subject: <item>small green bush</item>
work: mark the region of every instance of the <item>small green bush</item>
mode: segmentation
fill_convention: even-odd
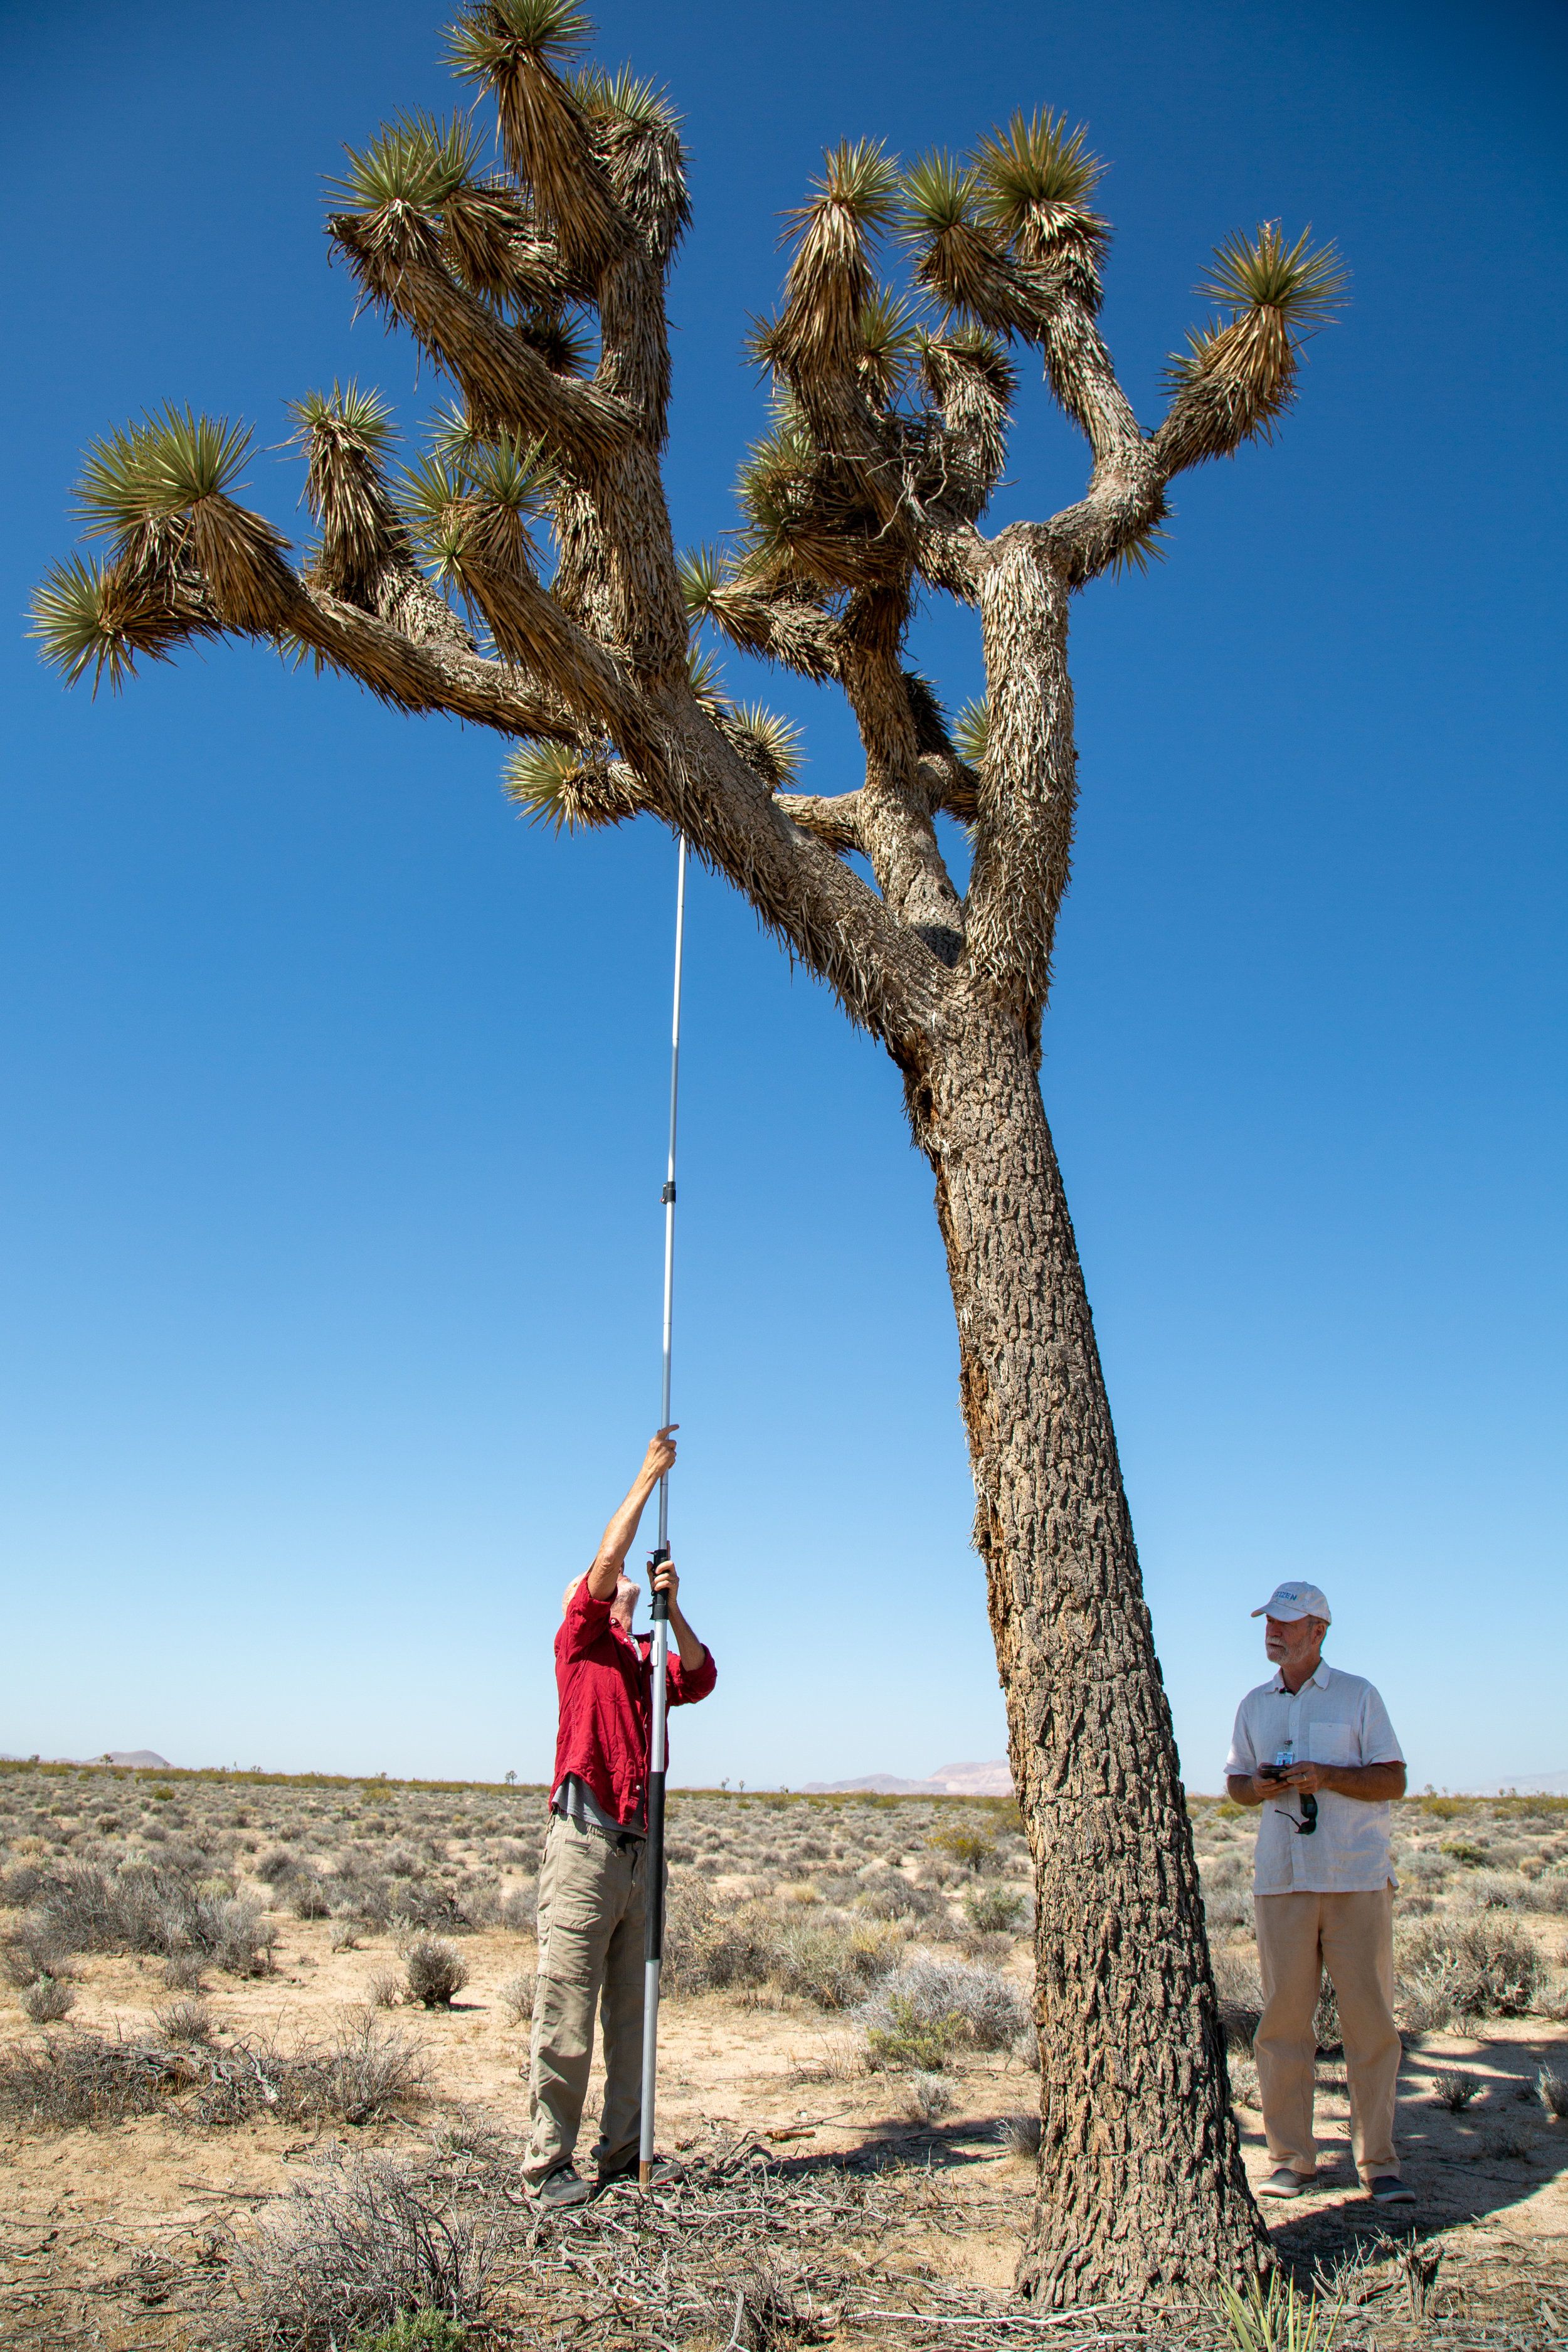
[[[349,2338],[348,2352],[460,2352],[467,2337],[466,2328],[445,2314],[428,2307],[415,2313],[402,2315],[389,2327],[372,2333],[357,2331]]]
[[[866,2032],[867,2062],[874,2070],[910,2069],[927,2074],[940,2072],[965,2035],[965,2020],[952,2011],[934,2016],[925,2013],[915,1998],[898,1992],[888,1997],[889,2021],[868,2025]]]
[[[965,1895],[963,1907],[970,1927],[979,1933],[1015,1933],[1024,1919],[1026,1907],[1025,1897],[1015,1890],[1001,1885],[974,1890]]]

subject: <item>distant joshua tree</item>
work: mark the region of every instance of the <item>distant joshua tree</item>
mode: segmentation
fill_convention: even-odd
[[[247,635],[345,673],[398,709],[476,721],[511,741],[506,785],[522,809],[571,828],[655,816],[682,833],[898,1064],[914,1139],[931,1162],[957,1317],[961,1387],[1015,1778],[1036,1865],[1042,2118],[1038,2199],[1019,2284],[1049,2305],[1156,2292],[1255,2270],[1263,2241],[1238,2155],[1188,1824],[1089,1310],[1038,1083],[1041,1025],[1072,838],[1077,778],[1066,635],[1072,593],[1154,551],[1173,476],[1268,434],[1293,399],[1301,338],[1329,319],[1342,282],[1333,254],[1266,226],[1221,247],[1201,292],[1220,310],[1173,362],[1163,420],[1141,429],[1096,325],[1108,226],[1090,206],[1101,167],[1063,117],[1019,113],[959,161],[940,152],[905,172],[876,144],[841,144],[796,215],[781,308],[752,340],[774,384],[773,420],[740,472],[741,527],[727,555],[676,551],[660,476],[669,383],[665,281],[689,210],[676,115],[644,82],[572,63],[592,29],[567,0],[473,0],[448,36],[456,73],[494,98],[505,171],[487,168],[471,122],[403,116],[348,163],[327,228],[368,303],[406,330],[458,394],[413,470],[393,477],[387,407],[352,383],[293,406],[318,544],[298,566],[273,525],[235,500],[247,435],[174,407],[110,435],[87,455],[80,509],[108,559],[57,568],[37,593],[37,632],[66,677],[110,681],[193,639]],[[846,694],[864,745],[864,782],[834,798],[796,791],[795,730],[728,697],[695,639],[701,630]],[[982,527],[1003,470],[1017,349],[1029,345],[1093,458],[1083,497],[1047,520]],[[904,651],[918,598],[941,592],[979,613],[988,690],[953,723]],[[955,886],[933,820],[942,813],[969,829],[968,887]],[[903,258],[902,294],[878,278],[886,247]],[[539,520],[555,545],[548,577],[529,526]]]

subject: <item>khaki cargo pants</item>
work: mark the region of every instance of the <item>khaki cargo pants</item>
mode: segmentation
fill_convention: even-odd
[[[589,2079],[595,2004],[600,2007],[606,2077],[595,2158],[600,2173],[618,2169],[637,2156],[639,2139],[643,2032],[646,1846],[642,1839],[622,1842],[595,1828],[583,1828],[555,1813],[549,1823],[539,1882],[538,1970],[531,2049],[531,2136],[522,2172],[534,2183],[574,2158]]]
[[[1317,2167],[1313,2116],[1316,2044],[1311,2021],[1325,1969],[1335,1990],[1341,2023],[1352,2119],[1352,2151],[1362,2182],[1400,2173],[1394,2138],[1397,2076],[1403,2052],[1393,2012],[1392,1886],[1381,1890],[1334,1894],[1304,1892],[1260,1895],[1255,1901],[1255,1915],[1265,2009],[1253,2045],[1268,2145],[1271,2161],[1309,2177]]]

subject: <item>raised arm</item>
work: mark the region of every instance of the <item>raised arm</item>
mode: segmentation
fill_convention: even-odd
[[[636,1538],[642,1514],[662,1476],[673,1466],[676,1457],[675,1423],[655,1433],[629,1491],[607,1525],[587,1578],[593,1599],[605,1603],[614,1598],[627,1553]]]

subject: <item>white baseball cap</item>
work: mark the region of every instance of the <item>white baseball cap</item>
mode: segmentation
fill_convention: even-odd
[[[1280,1622],[1291,1622],[1309,1617],[1331,1622],[1331,1611],[1326,1597],[1320,1588],[1306,1582],[1289,1582],[1279,1585],[1263,1606],[1250,1612],[1254,1617],[1264,1615]]]

